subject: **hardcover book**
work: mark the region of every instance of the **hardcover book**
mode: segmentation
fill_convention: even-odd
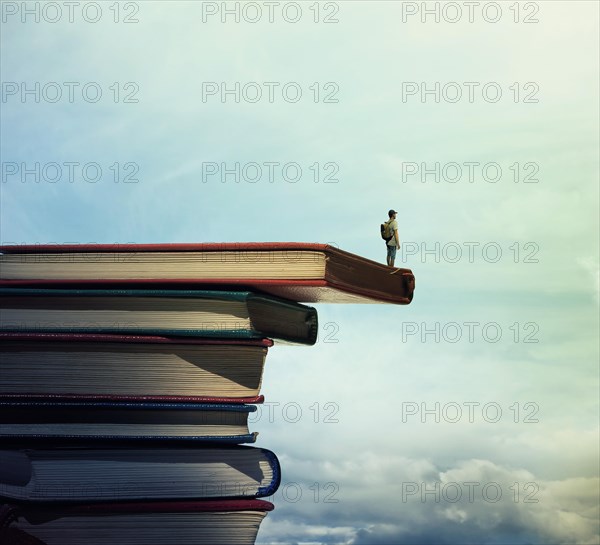
[[[0,334],[0,400],[76,400],[121,401],[237,403],[260,403],[264,399],[259,394],[267,350],[274,344],[270,339],[210,339],[186,337],[175,338],[155,336],[98,334],[35,333],[14,332]]]
[[[255,406],[248,405],[160,403],[92,402],[0,402],[0,447],[5,443],[17,440],[21,443],[48,445],[52,443],[83,441],[87,444],[120,442],[154,442],[165,441],[174,442],[193,441],[227,443],[254,443],[257,434],[248,431],[248,414],[257,410]]]
[[[315,308],[282,299],[250,292],[194,290],[86,289],[48,289],[0,288],[0,331],[7,331],[140,334],[149,335],[167,335],[219,338],[270,338],[291,343],[314,345],[317,337],[317,314]]]
[[[303,243],[207,243],[203,244],[150,244],[30,245],[0,245],[0,281],[5,285],[100,284],[187,284],[199,286],[222,286],[243,290],[257,290],[300,302],[377,303],[409,304],[413,297],[415,279],[410,269],[393,268],[325,244]]]
[[[277,490],[280,480],[279,462],[273,453],[265,449],[244,446],[183,448],[143,447],[136,445],[127,448],[89,447],[71,447],[47,449],[2,448],[0,454],[0,503],[25,502],[73,502],[82,503],[128,501],[254,498],[269,496]]]
[[[248,545],[254,544],[259,527],[266,514],[274,508],[270,502],[260,500],[207,500],[203,501],[184,501],[69,505],[61,504],[48,506],[38,505],[0,505],[0,542],[4,545],[22,545],[28,543],[51,545],[172,545]]]

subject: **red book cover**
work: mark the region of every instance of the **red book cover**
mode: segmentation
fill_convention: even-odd
[[[254,499],[215,500],[181,501],[134,502],[89,504],[79,505],[66,505],[60,509],[61,513],[84,514],[94,514],[109,513],[113,514],[151,512],[155,513],[192,512],[224,512],[248,510],[265,511],[271,511],[275,508],[272,503],[264,500]],[[57,510],[55,505],[47,505],[46,508],[51,511]],[[35,505],[36,510],[43,509],[43,506]]]
[[[129,335],[94,333],[54,333],[44,332],[40,333],[26,332],[0,332],[0,342],[9,340],[38,342],[43,341],[84,342],[139,343],[162,344],[183,344],[206,345],[238,345],[270,347],[274,344],[272,340],[267,338],[259,339],[211,339],[188,337],[168,337],[148,335]]]

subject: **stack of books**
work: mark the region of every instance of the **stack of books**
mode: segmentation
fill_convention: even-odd
[[[48,545],[133,544],[254,544],[260,523],[273,504],[259,499],[274,494],[281,479],[279,461],[270,450],[242,445],[257,440],[248,426],[248,416],[264,399],[260,392],[266,355],[273,343],[315,344],[319,327],[316,310],[300,302],[411,303],[415,279],[409,269],[393,269],[326,245],[294,243],[246,244],[84,245],[0,246],[0,513],[0,542],[5,543],[44,543]]]

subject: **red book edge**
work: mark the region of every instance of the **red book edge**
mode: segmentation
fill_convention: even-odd
[[[44,514],[52,514],[56,517],[60,517],[72,515],[103,514],[152,513],[195,512],[225,512],[249,510],[264,511],[271,511],[275,508],[271,502],[257,499],[249,499],[245,500],[211,500],[189,501],[132,502],[112,503],[97,503],[78,505],[54,503],[48,504],[25,505],[5,504],[19,516],[44,516]]]
[[[141,512],[171,512],[194,511],[203,512],[210,511],[214,512],[227,511],[255,510],[270,511],[274,509],[273,504],[267,501],[254,499],[256,500],[212,500],[189,502],[191,501],[151,502],[117,503],[101,504],[93,504],[74,507],[74,511],[93,512],[112,512],[116,513]]]
[[[128,252],[133,251],[137,252],[198,251],[226,251],[287,250],[303,250],[324,251],[330,249],[340,250],[328,244],[299,242],[246,242],[240,243],[230,242],[222,243],[158,243],[136,244],[127,243],[99,244],[46,244],[0,245],[0,253],[45,253],[86,252]]]
[[[270,347],[274,344],[272,340],[267,338],[259,339],[208,339],[184,337],[171,337],[135,335],[105,334],[81,333],[52,333],[0,332],[0,343],[2,340],[21,341],[36,341],[43,342],[47,341],[68,342],[97,342],[167,344],[206,345],[233,345]]]

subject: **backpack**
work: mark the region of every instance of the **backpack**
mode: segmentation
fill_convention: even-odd
[[[387,222],[381,224],[380,226],[380,230],[381,238],[385,240],[386,244],[393,238],[393,233],[390,233],[389,227],[392,220],[388,220]]]

